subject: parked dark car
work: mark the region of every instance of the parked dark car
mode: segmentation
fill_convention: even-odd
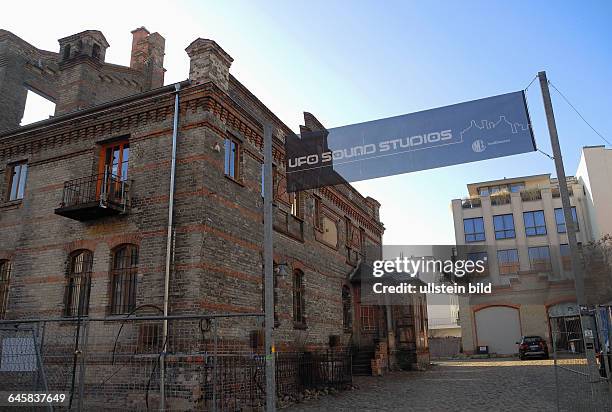
[[[519,346],[519,358],[523,360],[529,357],[536,357],[546,359],[550,358],[549,357],[548,347],[546,341],[542,337],[538,336],[523,336],[520,342],[516,342]]]

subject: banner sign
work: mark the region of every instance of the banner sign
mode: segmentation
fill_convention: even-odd
[[[520,91],[414,113],[319,131],[302,132],[301,136],[287,135],[285,145],[287,162],[286,169],[288,191],[293,192],[307,189],[405,173],[512,155],[536,150],[524,93]]]

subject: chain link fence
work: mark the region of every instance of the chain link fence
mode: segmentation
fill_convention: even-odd
[[[263,349],[263,314],[228,314],[207,316],[128,316],[105,318],[18,320],[0,322],[0,387],[3,391],[26,392],[65,392],[68,400],[55,410],[120,410],[141,411],[156,410],[179,411],[195,410],[228,411],[250,411],[263,410],[265,403],[265,360]],[[351,354],[341,349],[300,353],[284,352],[275,354],[279,399],[294,400],[307,388],[334,387],[338,389],[351,382]]]

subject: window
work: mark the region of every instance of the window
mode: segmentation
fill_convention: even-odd
[[[10,201],[23,199],[24,195],[26,181],[27,179],[28,165],[26,162],[22,162],[13,165],[10,169],[9,190],[9,195],[8,200]]]
[[[499,270],[500,274],[511,274],[519,272],[519,260],[518,251],[515,249],[510,249],[506,250],[498,250],[497,255]]]
[[[127,244],[119,246],[115,249],[112,255],[111,274],[111,314],[124,314],[129,313],[136,308],[136,280],[138,261],[138,249],[136,245]]]
[[[572,269],[571,258],[571,253],[570,249],[569,244],[561,244],[560,247],[560,252],[562,267],[562,269],[566,271],[570,271]]]
[[[514,184],[510,184],[510,192],[515,193],[517,193],[523,190],[525,187],[524,183],[512,183]]]
[[[555,218],[557,227],[557,233],[567,233],[567,228],[565,222],[565,218],[564,213],[562,208],[555,208],[554,210],[555,214]],[[575,231],[579,231],[579,228],[577,216],[576,207],[572,206],[571,208],[571,212],[574,224]]]
[[[321,203],[321,199],[317,197],[314,197],[314,227],[320,229],[322,228],[322,220]]]
[[[515,230],[513,218],[513,214],[507,214],[503,215],[499,215],[493,216],[493,220],[496,239],[506,239],[515,238]]]
[[[376,316],[376,306],[362,305],[360,309],[361,315],[361,328],[363,332],[369,333],[373,333],[377,331]]]
[[[92,57],[95,59],[99,59],[100,57],[101,52],[101,48],[98,44],[94,44],[92,48]]]
[[[8,305],[8,294],[9,290],[11,266],[11,262],[7,260],[0,260],[0,319],[4,319]]]
[[[537,211],[523,212],[526,236],[530,236],[545,235],[547,232],[545,222],[544,211],[541,210]]]
[[[548,246],[541,246],[537,247],[529,247],[528,251],[530,263],[532,270],[543,271],[547,271],[551,269],[550,251]]]
[[[475,274],[480,275],[485,276],[489,274],[488,260],[488,256],[487,252],[473,252],[467,254],[467,260],[473,262],[481,261],[483,262],[484,270],[482,273],[477,273]]]
[[[488,196],[489,194],[489,188],[487,187],[482,187],[484,188],[479,188],[479,195],[482,196]]]
[[[290,214],[298,218],[303,219],[304,215],[303,210],[304,210],[303,205],[303,194],[300,192],[290,193],[291,213]]]
[[[473,218],[464,219],[465,242],[476,242],[485,240],[484,226],[483,217]]]
[[[71,47],[70,44],[66,44],[64,47],[63,54],[63,59],[66,60],[70,58],[71,51]]]
[[[300,270],[295,270],[293,274],[293,319],[296,326],[305,326],[306,322],[305,313],[305,307],[304,284],[304,273]]]
[[[343,320],[343,328],[345,332],[350,332],[352,329],[352,303],[351,292],[349,287],[345,285],[342,288],[342,298]]]
[[[240,172],[239,168],[240,164],[240,143],[236,140],[232,138],[225,138],[225,158],[224,169],[225,175],[235,180],[239,180],[240,176]],[[262,174],[262,184],[263,182],[263,173]],[[263,171],[263,165],[261,170]],[[263,189],[263,183],[262,186]]]
[[[67,278],[65,297],[65,316],[73,317],[82,315],[86,316],[88,313],[93,257],[92,252],[85,250],[79,250],[70,255]]]
[[[100,152],[99,174],[109,173],[113,177],[121,181],[126,181],[128,177],[128,168],[130,153],[130,148],[128,140],[123,140],[103,145]]]

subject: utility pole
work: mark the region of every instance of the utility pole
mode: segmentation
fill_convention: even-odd
[[[545,70],[538,73],[538,74],[550,138],[559,186],[560,197],[562,203],[568,241],[571,257],[571,261],[574,277],[576,297],[580,315],[581,325],[588,365],[591,377],[598,376],[595,360],[593,333],[593,318],[586,313],[586,300],[584,286],[584,270],[579,255],[575,226],[571,209],[569,194],[557,130],[547,78]]]
[[[264,203],[263,207],[264,211],[264,268],[265,338],[266,390],[266,412],[276,412],[276,394],[274,346],[273,338],[274,318],[274,285],[273,278],[274,274],[273,265],[273,143],[272,128],[269,123],[264,123]]]

